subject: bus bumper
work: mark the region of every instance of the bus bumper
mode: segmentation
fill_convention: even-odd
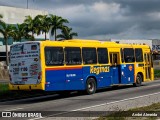
[[[28,91],[35,90],[45,90],[44,86],[45,85],[41,83],[39,84],[31,85],[33,84],[29,85],[16,85],[9,83],[9,90],[30,90]]]

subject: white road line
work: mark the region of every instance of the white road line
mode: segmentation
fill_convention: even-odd
[[[149,96],[153,95],[160,94],[160,92],[156,92],[158,93],[149,94],[141,96],[139,96],[131,98],[121,100],[117,101],[109,102],[110,103],[105,103],[97,105],[86,107],[78,109],[72,110],[73,111],[78,111],[87,109],[101,106],[105,105],[112,104],[125,101],[130,100],[132,100],[140,98]]]
[[[46,117],[39,117],[41,118],[37,118],[27,119],[29,120],[33,120],[42,119]]]
[[[131,87],[130,89],[134,90],[147,88],[158,86],[160,86],[160,84],[152,85],[147,86],[142,84],[142,86],[138,87],[136,88],[138,89],[136,89],[133,87]],[[115,89],[118,90],[121,92],[122,90],[122,92],[128,90],[130,88],[125,89]],[[113,90],[109,91],[112,92],[112,91]],[[113,92],[115,92],[114,90]]]
[[[139,96],[131,98],[121,100],[117,101],[109,102],[110,103],[105,103],[97,105],[86,107],[82,108],[69,111],[65,112],[63,112],[55,114],[51,115],[53,116],[55,115],[55,116],[59,115],[73,112],[87,109],[91,108],[98,107],[105,105],[112,104],[125,101],[130,100],[132,100],[140,98],[154,95],[159,94],[160,94],[160,92],[156,92],[158,93],[149,94],[141,96]],[[44,117],[40,118],[31,119],[29,120],[33,120],[45,118],[47,117]]]
[[[16,108],[12,109],[4,110],[5,111],[13,111],[23,109],[25,108]]]

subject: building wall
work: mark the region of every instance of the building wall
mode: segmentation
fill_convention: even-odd
[[[23,22],[25,18],[25,16],[26,16],[30,15],[33,19],[36,15],[47,15],[48,13],[47,11],[43,11],[30,9],[18,8],[12,7],[0,6],[0,15],[1,13],[3,15],[3,19],[2,19],[5,23],[10,24],[15,24],[19,23],[19,24],[23,23]],[[44,35],[42,35],[36,36],[35,34],[35,37],[36,39],[40,39],[44,38]],[[13,43],[13,40],[12,39],[8,40],[10,45],[11,44]],[[0,39],[1,37],[0,41],[2,41],[1,39],[3,38],[2,34],[0,34]],[[1,42],[0,44],[1,46]]]
[[[19,23],[19,24],[23,23],[23,22],[25,18],[25,16],[26,16],[30,15],[33,19],[36,15],[47,15],[48,13],[47,11],[28,9],[21,8],[9,7],[4,6],[0,6],[0,14],[4,15],[3,16],[3,19],[2,19],[5,23],[10,24],[15,24]],[[0,61],[4,60],[4,55],[5,49],[3,36],[0,32]],[[8,41],[8,49],[10,52],[10,45],[14,43],[12,38],[9,38]],[[36,36],[35,34],[35,39],[44,39],[44,35],[42,35]],[[49,36],[48,34],[47,37]],[[3,57],[2,55],[3,53]]]
[[[160,40],[155,39],[153,40],[152,41],[152,50],[158,50],[156,51],[160,52]]]
[[[125,40],[119,39],[111,39],[111,41],[115,41],[121,43],[134,44],[145,44],[149,45],[152,50],[152,44],[153,46],[152,41],[152,40],[136,39],[133,40],[133,39],[128,40],[130,39]]]
[[[12,7],[0,6],[0,14],[4,15],[3,16],[3,20],[7,23],[10,24],[23,23],[23,22],[25,18],[25,16],[31,15],[30,16],[34,17],[39,14],[44,15],[48,14],[48,13],[47,11],[43,11],[30,9],[18,8]]]

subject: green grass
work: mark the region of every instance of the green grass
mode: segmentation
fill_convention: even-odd
[[[154,70],[154,77],[156,78],[160,78],[160,70]]]
[[[0,84],[0,93],[7,92],[9,90],[8,85],[9,84]]]

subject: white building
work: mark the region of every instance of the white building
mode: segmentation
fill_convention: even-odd
[[[25,16],[26,16],[30,15],[33,19],[36,15],[47,15],[48,13],[47,11],[43,11],[30,9],[18,8],[12,7],[0,6],[0,14],[4,15],[3,16],[3,19],[2,19],[5,23],[10,24],[15,24],[19,23],[19,24],[23,23],[23,22],[25,18]],[[5,58],[5,49],[4,42],[2,34],[0,34],[0,61],[4,60]],[[40,36],[35,36],[35,39],[44,39],[44,35],[38,35]],[[14,43],[12,39],[11,39],[8,40],[8,45],[15,44]],[[8,46],[9,51],[10,49],[10,47]],[[49,36],[48,34],[47,38]]]
[[[127,40],[121,39],[111,39],[111,41],[113,41],[121,43],[134,44],[146,44],[150,46],[151,50],[158,50],[156,51],[160,52],[160,40],[158,39],[151,39],[147,40],[141,39],[125,39]]]

